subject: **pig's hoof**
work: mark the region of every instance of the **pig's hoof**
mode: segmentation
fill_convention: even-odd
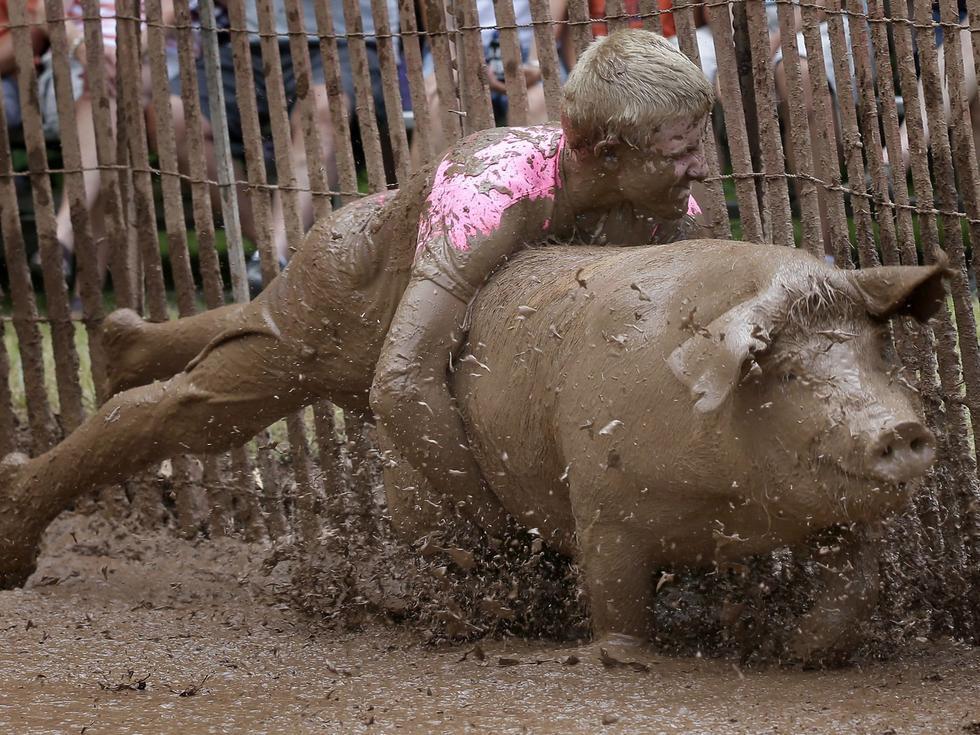
[[[656,658],[649,645],[648,641],[628,635],[615,633],[604,635],[581,649],[577,655],[579,659],[600,663],[606,669],[623,669],[641,672],[646,672],[650,670],[650,664],[655,663]]]
[[[141,316],[132,309],[122,308],[114,311],[108,315],[103,323],[103,346],[106,353],[106,391],[109,396],[142,384],[139,356],[139,351],[136,345],[142,333],[144,322]]]
[[[38,551],[36,539],[27,539],[31,536],[30,527],[24,524],[20,506],[22,501],[15,488],[21,468],[29,461],[26,455],[17,452],[6,455],[0,462],[0,589],[6,589],[22,586],[35,570]]]
[[[844,631],[829,626],[821,629],[805,623],[790,636],[785,647],[785,659],[790,663],[802,664],[804,668],[838,668],[847,664],[853,652],[860,643],[859,625],[855,625],[852,630]]]

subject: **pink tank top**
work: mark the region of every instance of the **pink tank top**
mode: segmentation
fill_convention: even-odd
[[[470,238],[491,233],[498,228],[504,213],[508,208],[523,200],[553,199],[561,185],[558,166],[565,139],[562,129],[548,126],[512,128],[501,140],[474,153],[472,162],[466,164],[444,159],[436,170],[418,232],[418,252],[424,248],[427,241],[434,236],[443,235],[455,250],[468,250]],[[702,211],[694,198],[690,196],[687,214],[696,215]]]

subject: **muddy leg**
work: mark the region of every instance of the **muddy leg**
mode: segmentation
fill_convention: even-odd
[[[612,640],[638,648],[649,640],[653,591],[652,576],[654,569],[654,556],[647,539],[651,535],[638,533],[636,529],[614,522],[604,522],[598,519],[576,519],[577,529],[584,579],[589,598],[593,637],[598,641]]]
[[[103,342],[107,361],[107,394],[110,395],[158,380],[164,380],[180,372],[220,333],[232,325],[241,315],[243,305],[231,305],[207,311],[197,315],[160,323],[145,322],[137,312],[130,309],[119,309],[109,314],[105,321]]]
[[[821,567],[820,583],[823,590],[813,607],[800,619],[787,644],[787,650],[792,657],[807,663],[835,663],[846,657],[861,640],[864,634],[864,625],[872,613],[877,602],[879,590],[879,560],[877,550],[878,528],[856,525],[842,531],[830,552],[817,557]]]
[[[317,374],[312,357],[305,356],[297,342],[288,343],[267,335],[251,333],[220,343],[187,373],[181,373],[169,380],[129,390],[109,400],[91,418],[51,451],[24,463],[14,456],[0,473],[0,588],[22,584],[34,569],[38,543],[46,526],[81,493],[99,486],[120,481],[154,463],[177,454],[219,452],[242,443],[265,426],[311,401],[322,388],[302,376]]]
[[[325,246],[325,240],[335,234],[329,219],[311,231],[286,269],[252,303],[228,305],[189,317],[158,323],[146,322],[133,310],[121,309],[109,314],[104,324],[104,344],[107,362],[107,394],[112,394],[157,380],[164,380],[182,371],[215,341],[224,341],[247,332],[282,332],[284,339],[308,341],[313,348],[327,321],[359,327],[360,323],[351,317],[364,311],[363,303],[356,298],[358,284],[338,273],[344,266],[337,262],[337,253],[348,256],[366,251],[355,232],[342,248],[331,249]],[[345,225],[365,219],[380,205],[376,200],[348,210]],[[348,363],[357,357],[356,345],[338,344],[327,360],[336,358],[345,350]],[[377,354],[371,353],[363,362],[373,364]],[[339,343],[347,333],[334,340]],[[365,366],[366,376],[372,367]]]

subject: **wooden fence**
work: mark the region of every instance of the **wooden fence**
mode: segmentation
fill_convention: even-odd
[[[249,298],[242,211],[246,210],[266,281],[280,268],[272,246],[278,227],[299,243],[306,192],[316,218],[367,192],[391,188],[450,142],[495,123],[477,1],[398,0],[395,19],[384,0],[371,0],[367,17],[355,0],[315,3],[316,28],[304,27],[304,0],[257,0],[259,28],[249,35],[243,3],[201,0],[192,11],[187,0],[116,0],[117,62],[115,79],[107,78],[99,0],[80,0],[94,141],[82,137],[69,76],[71,47],[61,0],[44,0],[45,20],[28,17],[23,2],[9,4],[23,124],[11,129],[0,106],[0,221],[5,265],[0,344],[0,455],[18,446],[38,454],[78,425],[105,394],[101,327],[108,303],[137,309],[156,322]],[[716,75],[719,104],[706,150],[712,175],[699,196],[714,235],[807,248],[845,268],[932,261],[945,250],[954,270],[947,307],[929,328],[902,323],[895,330],[897,349],[918,378],[929,422],[940,440],[941,461],[911,512],[896,521],[885,561],[911,593],[900,598],[903,609],[929,616],[935,627],[975,638],[980,630],[976,431],[980,420],[980,365],[970,252],[980,235],[980,186],[973,126],[980,128],[975,78],[980,72],[980,0],[875,0],[675,2],[668,17],[654,0],[606,0],[604,19],[610,29],[632,25],[660,31],[669,18],[681,50]],[[325,403],[285,420],[228,457],[172,461],[176,522],[189,533],[207,523],[212,534],[238,529],[251,536],[282,536],[295,526],[310,537],[356,513],[379,511],[363,478],[374,472],[370,442],[358,422]],[[598,28],[586,0],[570,0],[561,18],[546,0],[495,3],[509,122],[522,125],[535,115],[557,120],[563,67],[571,65]],[[30,32],[47,25],[61,140],[46,139]],[[60,198],[68,199],[77,267],[77,297],[63,279],[57,213]],[[533,35],[542,82],[529,85],[522,72],[522,42]],[[100,172],[100,226],[87,210],[84,171]],[[252,62],[262,65],[269,120],[260,126]],[[233,82],[240,131],[230,131],[221,97]],[[323,99],[310,81],[317,49],[324,69]],[[288,49],[295,84],[286,90],[280,53]],[[29,258],[38,247],[43,288],[33,284]],[[220,58],[231,49],[235,79],[221,78]],[[276,3],[285,5],[289,32],[275,28]],[[112,293],[103,293],[104,269],[111,275]],[[157,498],[124,500],[135,505],[160,503]],[[908,149],[909,175],[903,175],[903,144]],[[800,59],[796,29],[801,28],[805,59]],[[346,34],[334,33],[343,16]]]

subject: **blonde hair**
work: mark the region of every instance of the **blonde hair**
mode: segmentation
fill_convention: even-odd
[[[622,142],[635,147],[645,147],[651,137],[663,123],[680,119],[699,119],[709,112],[715,102],[712,88],[701,69],[660,35],[646,30],[628,29],[615,32],[594,42],[582,54],[564,85],[561,107],[561,121],[569,147],[574,150],[592,149],[600,142]]]

